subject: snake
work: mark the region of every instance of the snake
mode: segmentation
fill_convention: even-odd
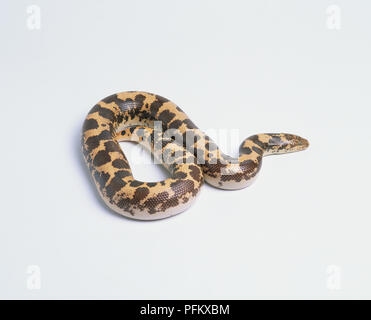
[[[204,182],[221,189],[233,190],[245,188],[255,180],[261,168],[263,156],[294,152],[304,150],[309,146],[308,140],[297,135],[285,133],[266,133],[253,135],[244,140],[240,146],[238,157],[231,157],[223,153],[215,142],[195,125],[179,106],[164,97],[151,93],[139,91],[126,91],[106,97],[93,106],[85,118],[82,129],[81,142],[83,157],[100,196],[107,206],[119,214],[129,218],[140,220],[156,220],[173,216],[186,210],[196,199]],[[120,146],[121,141],[133,141],[140,144],[151,153],[151,155],[163,165],[169,173],[169,178],[160,181],[148,182],[135,179],[128,160]]]

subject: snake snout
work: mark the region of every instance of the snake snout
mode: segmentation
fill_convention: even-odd
[[[296,136],[293,142],[293,146],[296,151],[299,151],[307,149],[309,146],[309,141],[306,139],[299,136]]]

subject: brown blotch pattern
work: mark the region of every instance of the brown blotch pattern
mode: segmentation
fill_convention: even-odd
[[[309,144],[306,140],[297,136],[288,134],[261,134],[245,139],[240,148],[240,156],[236,159],[223,154],[215,143],[196,126],[179,107],[164,97],[146,92],[129,91],[112,95],[102,100],[91,109],[86,118],[82,130],[82,149],[86,163],[102,198],[113,210],[123,215],[139,219],[160,219],[180,212],[196,198],[204,179],[209,183],[219,188],[236,189],[244,187],[260,170],[262,157],[267,154],[297,151],[305,149]],[[163,164],[170,172],[173,177],[157,182],[144,182],[136,180],[133,176],[128,162],[118,142],[128,140],[141,142],[154,156],[163,160]],[[162,129],[177,129],[176,142],[180,137],[184,144],[179,146],[174,140],[174,136],[164,139],[151,129],[154,121],[162,121]],[[191,146],[186,145],[186,136],[192,136]]]

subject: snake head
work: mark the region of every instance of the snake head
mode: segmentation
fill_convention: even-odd
[[[278,134],[269,134],[269,139],[267,139],[267,147],[264,154],[279,154],[295,152],[304,150],[309,147],[309,143],[306,139],[296,135],[283,133]]]

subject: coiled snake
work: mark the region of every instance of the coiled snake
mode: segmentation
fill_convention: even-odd
[[[150,93],[135,91],[130,91],[112,95],[102,100],[91,109],[84,122],[82,133],[82,148],[85,160],[101,197],[109,207],[120,214],[131,218],[143,220],[153,220],[160,219],[180,213],[190,206],[198,194],[204,179],[209,184],[222,189],[240,189],[250,185],[260,170],[263,156],[305,150],[309,145],[307,140],[296,135],[280,133],[257,134],[245,139],[240,146],[239,158],[232,158],[222,153],[214,142],[195,125],[180,108],[166,98]],[[157,182],[144,182],[136,180],[133,176],[127,159],[120,147],[119,141],[136,141],[144,145],[166,168],[171,174],[171,178]]]

